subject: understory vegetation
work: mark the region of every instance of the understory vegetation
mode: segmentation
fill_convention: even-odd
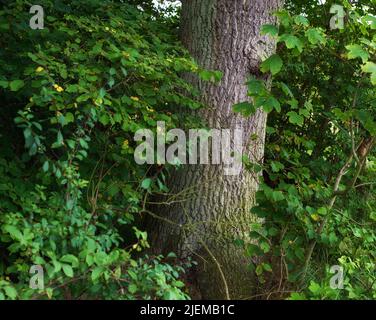
[[[180,9],[166,2],[159,10],[149,1],[76,0],[68,1],[39,0],[39,4],[45,9],[45,26],[43,30],[32,30],[29,25],[29,2],[22,0],[9,1],[0,8],[0,97],[2,102],[0,118],[0,299],[190,299],[190,291],[185,281],[196,261],[179,258],[176,254],[154,255],[144,228],[144,219],[152,213],[145,206],[146,199],[152,195],[168,192],[166,180],[172,165],[138,165],[134,160],[135,134],[140,128],[156,131],[157,121],[164,121],[168,128],[196,126],[198,120],[180,111],[204,108],[196,99],[198,93],[181,75],[190,73],[206,81],[220,81],[220,72],[201,69],[178,40]],[[261,179],[254,212],[261,221],[249,226],[250,242],[240,240],[235,243],[243,249],[257,280],[256,299],[376,299],[376,100],[376,9],[373,1],[352,4],[340,0],[306,5],[304,1],[287,1],[284,9],[275,13],[279,25],[264,25],[260,32],[277,40],[277,52],[260,63],[260,77],[250,76],[248,83],[250,102],[239,102],[232,110],[250,118],[260,107],[268,114],[264,160],[257,164],[244,158],[245,167]],[[338,2],[345,8],[344,29],[330,29],[331,6]],[[29,288],[32,265],[42,265],[44,270],[44,289]],[[343,288],[333,288],[331,268],[337,265],[343,268]],[[264,74],[269,74],[273,81],[265,80]]]

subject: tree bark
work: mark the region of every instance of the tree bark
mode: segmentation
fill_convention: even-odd
[[[243,168],[238,176],[225,175],[223,165],[184,165],[180,170],[176,170],[169,179],[170,191],[177,196],[159,211],[166,220],[154,219],[150,233],[153,245],[158,251],[163,253],[174,251],[182,258],[191,257],[199,263],[194,277],[199,295],[193,297],[207,299],[246,299],[252,295],[254,280],[248,267],[249,261],[241,248],[233,245],[236,238],[246,240],[251,228],[251,223],[257,221],[250,211],[253,206],[258,185],[258,177]],[[184,77],[200,91],[200,99],[207,107],[199,111],[199,115],[204,119],[210,128],[229,129],[241,128],[243,132],[243,155],[247,155],[253,162],[261,162],[263,157],[266,122],[266,114],[259,109],[251,118],[245,118],[233,112],[232,106],[237,103],[248,101],[246,81],[253,74],[257,77],[260,61],[274,52],[275,44],[271,39],[259,34],[260,28],[263,24],[276,22],[270,13],[281,6],[281,0],[183,0],[181,23],[181,41],[202,68],[222,71],[223,79],[217,84],[202,81],[195,76],[189,75]]]

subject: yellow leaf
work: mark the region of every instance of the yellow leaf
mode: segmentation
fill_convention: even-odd
[[[53,87],[54,87],[56,91],[61,92],[65,90],[60,86],[56,84],[54,84]]]
[[[128,147],[129,143],[129,141],[128,140],[124,140],[122,147],[124,149],[126,149]]]

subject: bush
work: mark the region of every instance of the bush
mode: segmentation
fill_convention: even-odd
[[[156,18],[140,8],[112,1],[39,1],[46,13],[45,29],[33,31],[28,25],[30,17],[28,1],[16,0],[3,6],[0,11],[1,48],[0,55],[0,95],[2,102],[0,129],[0,298],[53,298],[178,299],[187,299],[183,283],[177,280],[189,264],[178,263],[171,257],[142,257],[142,253],[148,246],[146,233],[138,230],[142,209],[142,200],[147,191],[142,183],[150,173],[150,167],[136,165],[133,159],[133,135],[140,128],[155,129],[157,120],[162,120],[172,127],[179,118],[171,112],[176,106],[197,107],[195,102],[181,93],[191,89],[178,76],[179,72],[195,71],[197,67],[180,47],[173,32],[174,18]],[[41,265],[44,269],[44,290],[29,289],[29,270],[32,265]],[[153,178],[148,188],[164,188],[163,179]]]

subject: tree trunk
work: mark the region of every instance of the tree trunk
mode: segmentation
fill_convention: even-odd
[[[246,239],[251,227],[256,218],[250,212],[258,185],[258,177],[243,168],[238,176],[225,175],[223,165],[185,165],[171,175],[169,187],[175,197],[159,211],[163,213],[164,221],[160,219],[154,220],[151,233],[152,243],[159,252],[176,251],[181,258],[191,257],[198,262],[195,283],[202,299],[245,299],[251,296],[254,283],[251,273],[248,268],[249,263],[243,251],[234,245],[235,238]],[[198,88],[201,94],[200,99],[208,107],[198,112],[210,128],[229,129],[241,128],[243,132],[243,145],[242,152],[255,162],[261,162],[263,157],[266,120],[266,114],[259,110],[249,118],[245,118],[233,112],[232,106],[237,103],[248,101],[246,81],[252,74],[256,76],[260,61],[275,51],[275,44],[270,38],[259,35],[260,27],[264,24],[276,23],[270,12],[279,8],[282,0],[184,0],[182,9],[181,38],[183,43],[202,68],[222,71],[223,77],[219,84],[201,81],[196,76],[185,76],[188,81]]]

